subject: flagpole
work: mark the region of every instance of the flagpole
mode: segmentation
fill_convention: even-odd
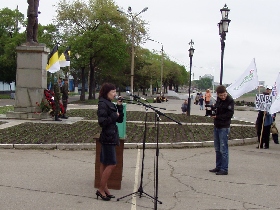
[[[266,113],[264,112],[262,123],[261,133],[260,136],[259,148],[260,150],[260,145],[262,144],[262,140],[263,130],[264,124]]]

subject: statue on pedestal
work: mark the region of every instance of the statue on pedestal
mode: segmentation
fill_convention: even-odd
[[[39,0],[27,0],[28,6],[27,15],[28,19],[27,30],[26,28],[27,34],[27,43],[32,44],[38,44],[37,36],[38,30],[38,14],[40,13],[38,10],[39,4]]]

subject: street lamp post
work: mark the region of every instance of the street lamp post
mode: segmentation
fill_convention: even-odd
[[[162,86],[163,78],[163,63],[164,59],[163,61],[164,57],[163,52],[164,52],[163,49],[163,45],[162,43],[161,54],[162,58],[161,59],[161,84],[160,91],[160,95],[161,97],[164,90],[162,92],[162,88],[163,84]]]
[[[226,34],[228,31],[229,24],[231,20],[229,19],[228,18],[228,14],[230,10],[227,6],[226,3],[222,9],[220,9],[221,15],[222,13],[222,18],[220,22],[218,23],[219,31],[221,46],[221,63],[220,80],[220,85],[222,85],[223,71],[223,66],[224,50],[225,46]]]
[[[191,98],[190,94],[191,88],[191,73],[192,63],[192,59],[194,52],[195,49],[193,47],[194,43],[191,39],[191,42],[189,42],[190,47],[188,51],[189,51],[190,63],[190,68],[189,83],[189,96],[188,101],[187,112],[187,116],[190,116],[190,112],[191,108],[190,110],[191,102]]]
[[[118,11],[130,17],[131,19],[132,24],[131,27],[132,27],[131,30],[131,62],[131,85],[130,90],[131,88],[131,93],[133,96],[134,84],[134,68],[135,66],[134,61],[135,51],[134,47],[135,29],[135,18],[142,13],[148,10],[148,7],[145,7],[142,11],[138,13],[133,15],[131,7],[128,7],[128,13],[122,12],[124,11],[118,10]]]
[[[160,79],[160,96],[162,96],[162,90],[163,76],[163,67],[164,55],[163,44],[161,42],[148,38],[148,40],[159,43],[159,45],[160,43],[162,47],[161,50],[161,72],[160,76],[161,74]]]

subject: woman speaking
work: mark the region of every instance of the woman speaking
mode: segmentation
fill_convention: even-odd
[[[97,112],[98,118],[98,122],[102,129],[99,140],[101,144],[100,163],[101,161],[100,168],[100,177],[101,177],[99,189],[96,192],[97,200],[99,196],[103,201],[108,201],[116,196],[111,195],[108,189],[107,183],[110,176],[113,170],[116,166],[117,161],[116,160],[116,153],[115,146],[119,144],[119,136],[117,127],[116,122],[120,123],[123,122],[123,116],[124,118],[122,101],[118,100],[116,106],[112,101],[116,96],[116,88],[114,84],[108,83],[104,83],[101,88],[99,94],[98,110]]]

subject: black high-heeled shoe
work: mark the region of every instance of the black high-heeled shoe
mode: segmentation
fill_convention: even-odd
[[[109,197],[105,196],[103,196],[97,189],[96,194],[98,200],[98,197],[102,197],[100,198],[105,201],[109,201],[111,199]]]
[[[115,196],[113,195],[109,195],[109,194],[105,192],[106,196],[109,198],[115,198]]]

